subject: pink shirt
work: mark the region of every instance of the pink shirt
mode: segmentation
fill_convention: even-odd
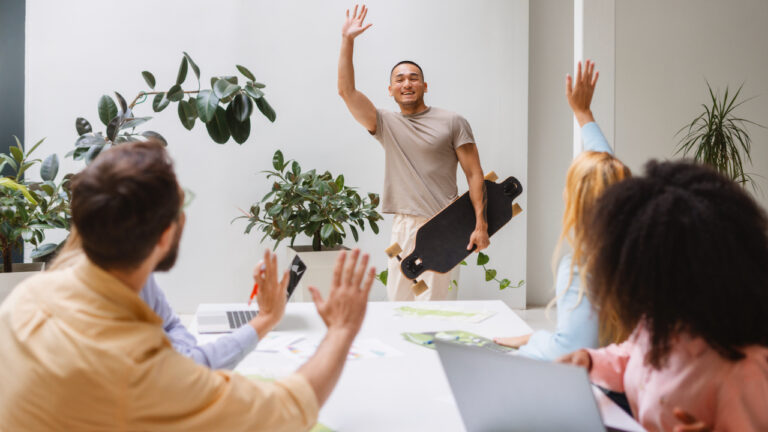
[[[752,346],[745,350],[746,358],[734,363],[722,357],[701,338],[693,338],[687,335],[680,335],[673,345],[666,362],[661,370],[656,370],[644,361],[649,348],[649,336],[644,327],[639,326],[626,342],[595,350],[588,350],[592,358],[591,381],[616,392],[625,392],[636,419],[649,431],[667,431],[681,423],[674,418],[673,409],[678,406],[703,421],[717,432],[736,431],[768,431],[768,347]]]

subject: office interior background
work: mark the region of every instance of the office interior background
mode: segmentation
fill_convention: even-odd
[[[387,93],[389,70],[398,60],[411,59],[422,65],[429,88],[426,103],[461,113],[472,125],[484,170],[517,177],[526,189],[518,201],[525,211],[494,237],[488,255],[501,276],[526,282],[523,288],[499,290],[498,285],[484,282],[482,270],[470,262],[459,279],[459,299],[501,299],[514,309],[545,304],[553,295],[551,255],[559,234],[565,173],[572,158],[575,140],[572,116],[564,97],[565,74],[573,71],[576,58],[593,59],[601,73],[594,101],[595,117],[622,160],[637,174],[648,159],[677,157],[678,130],[691,121],[708,100],[707,81],[716,89],[743,87],[744,97],[756,96],[739,108],[740,116],[768,126],[768,3],[758,0],[716,1],[498,0],[367,1],[372,28],[355,42],[356,85],[381,109],[398,109]],[[191,132],[181,127],[174,108],[155,114],[149,101],[136,107],[137,115],[154,117],[146,128],[163,132],[183,187],[195,192],[176,268],[157,277],[174,307],[181,313],[192,313],[198,303],[243,301],[249,293],[253,266],[271,242],[259,243],[260,235],[243,233],[246,224],[232,220],[267,192],[272,185],[260,171],[271,168],[272,153],[278,149],[306,169],[330,170],[363,193],[380,193],[383,182],[383,149],[350,115],[335,88],[343,10],[354,5],[348,2],[188,1],[151,2],[3,0],[2,33],[17,32],[13,40],[3,36],[0,67],[5,95],[12,92],[1,117],[16,124],[4,127],[3,148],[12,142],[11,134],[21,135],[28,144],[46,136],[41,153],[57,153],[62,161],[60,172],[76,172],[83,164],[63,156],[75,146],[75,117],[85,117],[96,125],[98,97],[117,91],[130,99],[146,87],[140,71],[152,70],[162,91],[174,83],[183,50],[189,53],[201,68],[201,80],[236,73],[235,64],[245,65],[256,75],[278,116],[274,124],[257,115],[252,117],[251,136],[245,144],[214,144],[199,121]],[[753,143],[751,173],[755,174],[758,202],[768,208],[768,129],[749,127]],[[345,244],[371,253],[377,269],[385,268],[391,216],[386,215],[377,236],[367,229],[356,244],[350,237]],[[384,286],[377,282],[371,299],[385,300]],[[467,190],[462,172],[458,171],[459,191]],[[185,89],[198,87],[190,72]],[[285,241],[277,250],[283,260]]]

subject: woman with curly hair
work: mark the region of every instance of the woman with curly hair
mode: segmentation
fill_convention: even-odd
[[[617,317],[620,327],[632,333],[627,341],[600,349],[583,349],[562,357],[560,361],[586,367],[594,383],[626,394],[636,419],[649,431],[687,430],[747,431],[768,429],[768,240],[768,221],[764,212],[742,187],[707,167],[687,162],[652,162],[647,163],[645,177],[630,179],[613,186],[604,193],[591,213],[585,228],[588,252],[586,268],[590,276],[589,292],[600,317]]]

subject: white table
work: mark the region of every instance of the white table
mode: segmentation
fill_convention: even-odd
[[[459,301],[422,303],[400,302],[370,302],[358,339],[375,338],[402,352],[402,356],[377,359],[348,360],[338,384],[320,413],[320,422],[337,431],[464,431],[462,421],[436,352],[403,339],[400,333],[454,330],[464,330],[490,338],[497,336],[523,334],[531,331],[530,327],[502,302],[496,301]],[[402,305],[425,306],[441,305],[462,307],[468,310],[487,310],[497,312],[493,316],[479,323],[471,323],[424,318],[396,317],[393,310]],[[325,328],[312,303],[289,303],[284,318],[274,331],[312,338],[322,338]],[[281,376],[289,373],[300,365],[299,361],[280,353],[261,352],[257,350],[246,357],[235,371],[248,375],[255,374]],[[640,426],[622,410],[598,391],[596,395],[606,424],[625,430],[643,430]],[[200,335],[200,343],[217,337],[212,335]]]

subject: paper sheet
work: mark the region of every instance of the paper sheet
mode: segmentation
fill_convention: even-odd
[[[450,306],[435,306],[421,307],[404,306],[394,309],[395,315],[402,317],[412,317],[434,319],[464,322],[474,323],[478,323],[494,315],[496,312],[485,310],[468,310],[463,308]]]
[[[347,356],[347,360],[358,360],[393,357],[404,355],[402,353],[377,339],[370,338],[368,339],[359,339],[355,340]],[[318,341],[304,338],[296,341],[286,346],[283,352],[289,355],[302,359],[307,359],[313,355],[318,346]]]

